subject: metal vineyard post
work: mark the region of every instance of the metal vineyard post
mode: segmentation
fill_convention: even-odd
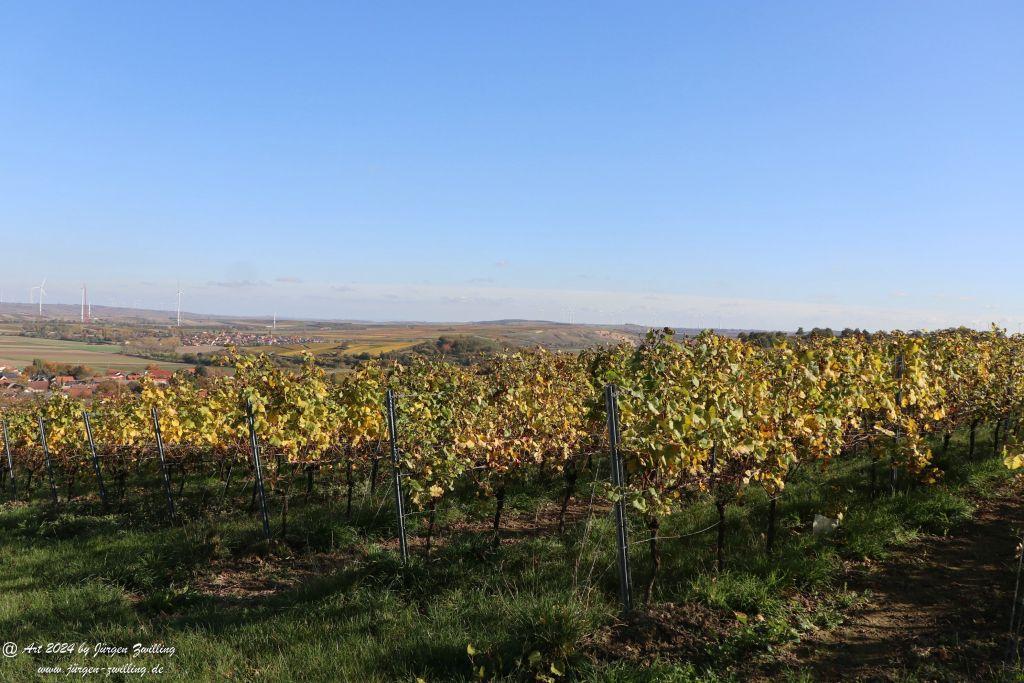
[[[88,442],[90,449],[93,468],[97,479],[99,492],[102,504],[105,506],[107,502],[107,496],[98,458],[92,431],[89,413],[86,411],[82,412]]]
[[[16,498],[17,493],[12,454],[9,441],[7,420],[4,419],[1,424],[7,462],[11,481],[12,499]]]
[[[408,553],[405,524],[404,503],[401,480],[402,476],[400,468],[399,455],[397,444],[397,433],[395,415],[394,392],[389,388],[386,393],[386,410],[390,441],[390,445],[394,491],[399,538],[400,550],[403,564],[408,563]]]
[[[48,447],[44,422],[42,415],[38,415],[38,421],[39,431],[49,483],[51,491],[52,500],[54,504],[58,504],[58,496],[53,477],[52,464]]]
[[[256,480],[255,484],[260,503],[263,529],[265,537],[269,542],[271,537],[271,533],[267,508],[261,458],[258,440],[255,427],[255,423],[253,411],[251,403],[247,404],[247,418],[249,430],[250,444],[255,472]]]
[[[175,515],[175,509],[171,491],[170,479],[166,464],[164,445],[160,426],[158,409],[153,405],[151,412],[154,430],[154,434],[157,446],[161,469],[162,480],[169,513],[172,521]]]
[[[631,580],[625,510],[624,485],[624,473],[619,448],[619,421],[617,401],[617,388],[613,385],[606,385],[605,396],[611,463],[611,477],[617,496],[614,506],[617,536],[617,553],[620,599],[624,613],[629,613],[632,609]]]

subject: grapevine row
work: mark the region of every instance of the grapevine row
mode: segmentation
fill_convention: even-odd
[[[515,480],[565,477],[567,498],[580,468],[607,444],[603,386],[617,386],[625,488],[605,491],[610,500],[623,496],[657,538],[660,520],[701,496],[711,496],[723,518],[725,507],[758,486],[774,501],[798,467],[816,467],[855,451],[871,452],[883,471],[927,483],[941,477],[925,437],[946,434],[993,420],[1004,429],[1007,466],[1024,466],[1024,459],[1009,425],[1024,409],[1023,338],[995,329],[983,333],[963,329],[924,334],[895,333],[776,341],[769,348],[709,333],[680,340],[671,330],[653,331],[639,347],[626,345],[571,354],[536,350],[498,355],[470,368],[423,358],[404,364],[369,362],[350,375],[328,378],[309,356],[298,373],[277,368],[268,356],[233,355],[234,375],[199,379],[180,373],[165,387],[144,379],[140,390],[96,399],[88,405],[60,393],[4,407],[8,446],[15,460],[30,472],[44,471],[38,419],[42,416],[49,457],[61,472],[87,472],[92,468],[82,417],[87,410],[105,468],[114,478],[153,453],[152,412],[157,410],[169,459],[184,468],[203,458],[229,464],[245,461],[249,452],[247,410],[266,451],[283,462],[309,466],[341,462],[351,468],[375,465],[388,436],[383,404],[385,390],[393,390],[398,407],[401,465],[412,506],[431,510],[459,484],[468,483],[502,501],[506,487]]]

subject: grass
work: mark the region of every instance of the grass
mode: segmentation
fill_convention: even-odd
[[[572,522],[564,535],[531,532],[534,520],[545,521],[559,502],[560,482],[523,483],[508,492],[507,507],[516,527],[495,551],[486,527],[494,501],[466,494],[441,508],[438,522],[445,530],[431,559],[423,557],[419,518],[409,518],[415,540],[412,561],[404,570],[398,561],[386,485],[371,496],[365,481],[357,488],[353,518],[346,519],[339,474],[321,476],[308,503],[296,476],[287,539],[264,543],[241,480],[235,481],[225,515],[199,510],[200,499],[215,500],[221,485],[215,476],[191,478],[179,503],[185,522],[167,524],[155,472],[141,473],[127,505],[107,514],[92,495],[50,507],[39,484],[31,502],[5,503],[0,510],[0,633],[17,644],[60,642],[125,645],[159,643],[176,648],[174,655],[100,656],[27,654],[0,660],[0,680],[35,681],[37,666],[78,664],[163,666],[171,680],[472,680],[480,677],[506,680],[697,681],[741,680],[744,665],[813,629],[833,627],[858,596],[845,591],[837,580],[843,559],[878,558],[919,534],[952,531],[971,516],[973,497],[992,490],[1006,474],[995,458],[967,461],[959,437],[954,443],[941,486],[903,485],[895,495],[871,496],[866,458],[842,460],[821,473],[800,472],[780,501],[778,551],[772,559],[762,552],[766,497],[755,491],[727,510],[726,571],[714,571],[714,533],[689,535],[715,522],[715,508],[698,502],[663,523],[662,564],[653,603],[704,615],[716,625],[699,644],[700,657],[613,657],[602,643],[618,612],[612,523],[602,510]],[[831,537],[815,538],[807,531],[815,513],[845,510],[843,523]],[[631,545],[637,595],[648,576],[647,543]],[[274,532],[280,531],[280,497],[272,498]],[[647,533],[634,518],[631,538],[642,542]],[[592,484],[581,482],[579,499],[586,502]]]

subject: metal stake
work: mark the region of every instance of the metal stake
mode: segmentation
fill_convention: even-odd
[[[614,506],[617,536],[617,551],[620,599],[623,614],[632,612],[631,580],[624,494],[625,477],[619,449],[619,419],[617,403],[617,388],[613,385],[605,385],[605,398],[610,450],[612,482],[618,494],[618,498]]]
[[[250,437],[250,444],[256,477],[255,486],[259,497],[264,535],[268,542],[271,538],[271,534],[265,492],[262,469],[262,464],[258,440],[255,428],[254,416],[251,403],[247,403],[247,415]]]
[[[390,438],[390,444],[394,490],[400,549],[403,565],[408,563],[408,553],[405,524],[404,501],[401,483],[402,475],[400,469],[399,453],[397,443],[397,434],[395,414],[394,392],[389,388],[386,393],[386,409],[388,426]]]
[[[228,466],[221,498],[220,502],[218,507],[223,507],[224,502],[228,494],[234,465],[234,461],[231,461]]]
[[[83,419],[91,454],[94,472],[97,479],[99,492],[102,504],[105,506],[107,502],[106,490],[101,471],[91,427],[90,414],[86,411],[82,411]]]
[[[163,441],[159,421],[159,414],[156,406],[152,406],[151,413],[153,422],[155,439],[157,445],[164,490],[168,509],[172,522],[175,516],[175,509],[171,489],[170,477],[168,472]]]
[[[894,431],[894,457],[899,447],[901,435],[901,424],[900,419],[902,396],[902,391],[901,386],[897,383],[896,400],[896,404],[897,418]],[[898,383],[902,380],[904,372],[904,357],[901,352],[896,358],[895,377]],[[891,466],[890,477],[891,495],[895,496],[896,492],[898,477],[898,469],[894,461]]]
[[[58,504],[58,496],[53,477],[52,465],[47,443],[44,421],[42,415],[38,415],[38,423],[42,447],[51,491],[52,500],[54,504]]]
[[[13,465],[13,461],[8,434],[7,420],[5,418],[0,424],[2,424],[2,432],[5,448],[7,462],[10,475],[12,492],[12,499],[16,498],[17,494],[15,475]]]

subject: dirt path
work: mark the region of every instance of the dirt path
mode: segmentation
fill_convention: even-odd
[[[811,674],[814,680],[899,680],[908,672],[919,672],[928,680],[984,680],[1003,660],[1015,579],[1015,530],[1024,526],[1024,513],[1018,495],[981,502],[974,519],[952,537],[925,536],[887,561],[868,567],[860,567],[847,578],[852,590],[868,591],[865,602],[854,608],[842,626],[804,642],[793,651],[799,668]]]

